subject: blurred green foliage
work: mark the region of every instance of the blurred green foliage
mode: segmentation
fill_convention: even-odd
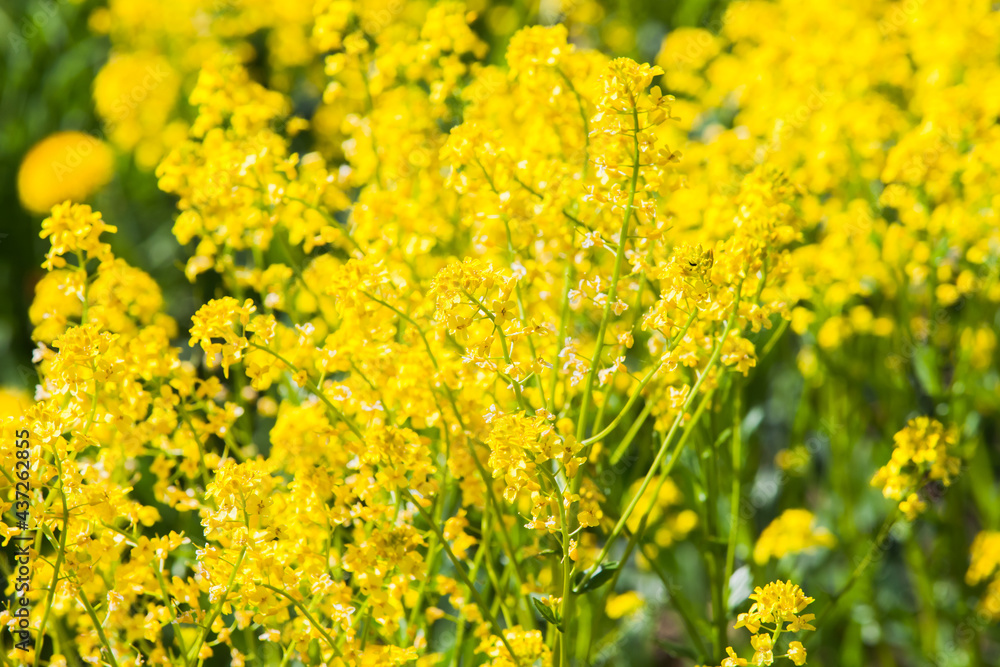
[[[30,371],[32,345],[28,312],[36,283],[42,276],[41,262],[47,244],[38,237],[41,220],[21,207],[17,190],[17,172],[24,156],[34,144],[55,131],[77,130],[102,138],[103,131],[93,111],[91,87],[94,76],[109,55],[108,39],[91,35],[86,19],[97,3],[87,2],[78,4],[48,0],[16,0],[0,8],[0,87],[0,203],[4,210],[0,231],[0,286],[5,298],[0,303],[0,383],[31,389],[34,381]],[[183,280],[173,265],[178,247],[170,232],[172,202],[156,188],[154,175],[137,170],[126,156],[119,156],[115,179],[95,199],[94,204],[121,229],[112,241],[116,253],[153,274],[172,295]]]

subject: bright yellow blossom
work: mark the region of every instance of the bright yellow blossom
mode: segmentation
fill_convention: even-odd
[[[52,207],[65,201],[83,202],[109,182],[113,175],[113,155],[109,147],[98,138],[78,131],[65,131],[50,135],[33,146],[24,158],[19,169],[17,185],[21,201],[25,208],[36,214],[46,214]]]

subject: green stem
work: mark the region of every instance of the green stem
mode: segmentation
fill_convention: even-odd
[[[506,551],[511,563],[517,583],[516,599],[526,612],[528,616],[518,616],[522,618],[522,624],[530,628],[534,627],[533,615],[528,600],[522,595],[522,589],[526,581],[509,533],[502,521],[502,510],[492,485],[492,479],[488,474],[476,453],[471,441],[467,437],[465,441],[469,449],[472,458],[483,481],[486,486],[488,505],[492,505],[496,510],[497,517],[501,524],[500,528],[501,543]]]
[[[654,554],[645,552],[649,545],[640,544],[640,549],[653,571],[661,580],[668,592],[670,603],[679,614],[690,636],[694,641],[699,652],[699,663],[707,662],[708,650],[697,626],[694,615],[675,581],[665,572],[656,561]]]
[[[513,617],[504,602],[505,590],[501,583],[501,579],[497,575],[492,561],[492,557],[485,557],[484,561],[487,577],[496,592],[496,605],[503,617],[508,627],[515,625],[512,621]],[[490,543],[491,532],[489,529],[490,513],[488,504],[485,505],[481,520],[481,529],[482,538],[480,546],[487,554],[490,554]]]
[[[501,542],[506,550],[512,565],[518,585],[517,596],[527,613],[528,618],[534,619],[528,601],[523,597],[522,590],[526,581],[510,535],[505,526],[500,527]],[[502,519],[502,510],[493,488],[492,479],[481,462],[470,438],[463,438],[487,492],[487,499],[496,509],[497,516]],[[448,398],[455,413],[456,419],[463,431],[467,432],[466,426],[451,389],[445,386]],[[522,624],[533,629],[534,625],[533,621]]]
[[[179,406],[177,411],[183,422],[191,431],[193,437],[198,448],[199,456],[199,467],[206,489],[210,481],[208,472],[204,457],[204,447],[199,438],[198,433],[193,424],[187,411],[183,407]]]
[[[584,158],[583,175],[585,180],[587,175],[589,166],[589,139],[590,133],[589,118],[585,108],[584,102],[582,97],[570,78],[561,68],[556,67],[556,70],[566,83],[568,87],[575,97],[577,102],[579,112],[583,122],[584,146]]]
[[[355,423],[345,415],[328,399],[320,388],[307,376],[306,381],[306,388],[315,394],[337,418],[343,423],[363,442],[365,438],[363,433]],[[286,365],[288,368],[297,373],[299,370],[295,365],[276,352],[265,346],[260,345],[250,341],[247,346],[267,352]]]
[[[641,148],[638,137],[640,126],[638,112],[633,100],[632,116],[633,120],[633,162],[627,202],[625,208],[616,251],[613,271],[593,353],[590,360],[591,366],[585,382],[584,391],[576,431],[577,442],[582,442],[586,433],[589,407],[595,378],[600,367],[605,337],[612,309],[617,300],[617,287],[624,262],[628,236],[629,223],[633,214],[640,169]],[[562,606],[565,632],[568,634],[573,615],[574,595],[571,587],[565,585]],[[584,475],[578,473],[571,482],[571,497],[579,493]],[[560,667],[569,667],[570,660],[567,646],[564,643],[560,659]],[[564,577],[572,577],[571,565],[567,563],[564,568]],[[582,457],[587,460],[593,443],[585,446]],[[638,391],[632,397],[637,399]]]
[[[566,264],[564,270],[564,287],[560,310],[560,320],[558,336],[556,342],[556,346],[550,383],[550,395],[552,399],[552,412],[556,414],[556,390],[558,382],[560,361],[559,355],[565,340],[569,314],[569,295],[574,271],[572,255],[566,257]],[[564,395],[564,408],[567,400]]]
[[[466,291],[466,295],[494,325],[494,330],[498,335],[500,344],[503,351],[504,358],[508,365],[513,365],[511,357],[507,348],[506,339],[502,326],[497,324],[493,313],[486,308],[484,304],[471,293]],[[514,378],[501,373],[497,370],[498,375],[507,379],[511,383],[519,405],[523,409],[530,411],[530,407],[527,403],[522,394],[520,383]]]
[[[528,321],[521,288],[520,281],[515,281],[514,286],[515,297],[519,312],[519,316],[523,326],[528,326]],[[503,216],[508,244],[508,252],[512,265],[515,259],[515,253],[512,240],[508,218]],[[540,375],[536,373],[535,378],[536,383],[540,396],[543,408],[548,410],[549,401],[546,398],[543,381]],[[533,361],[537,361],[538,356],[533,337],[529,334],[526,338]]]
[[[689,424],[681,435],[673,454],[667,462],[659,478],[657,485],[649,496],[651,498],[650,507],[642,518],[642,526],[632,534],[626,546],[626,553],[630,553],[634,543],[643,537],[645,521],[656,504],[656,500],[662,487],[667,480],[674,465],[679,458],[689,437],[693,431],[693,427],[699,420],[709,402],[714,388],[710,393],[703,397],[691,418]],[[655,472],[655,467],[650,469]]]
[[[509,652],[515,666],[520,667],[520,663],[516,655],[495,618],[490,612],[489,607],[485,602],[478,590],[469,578],[460,561],[455,555],[440,529],[431,517],[422,506],[412,495],[408,489],[400,489],[401,494],[407,497],[437,536],[456,571],[469,591],[480,610],[491,625],[495,633]]]
[[[163,600],[164,605],[171,613],[171,622],[175,623],[177,620],[176,610],[172,604],[173,600],[168,591],[162,568],[165,562],[161,560],[156,570],[156,574]],[[176,631],[175,636],[177,637],[181,651],[181,655],[186,656],[187,652],[186,644],[183,637],[182,633]]]
[[[226,588],[219,600],[214,606],[212,612],[203,625],[202,630],[197,641],[192,647],[185,664],[190,665],[192,661],[198,659],[202,647],[208,635],[215,620],[220,613],[231,591],[236,579],[237,574],[246,554],[247,548],[243,547],[230,575]],[[200,665],[201,661],[199,658],[198,662]]]
[[[416,329],[422,340],[430,358],[436,370],[439,370],[439,366],[435,356],[424,331],[413,318],[390,304],[382,300],[367,292],[358,290],[365,296],[375,302],[395,312],[398,316],[407,321]]]
[[[323,636],[324,640],[328,643],[338,656],[342,654],[333,639],[314,618],[306,607],[299,601],[294,598],[284,590],[278,588],[258,581],[255,585],[268,589],[282,596],[291,602],[306,618],[317,631]]]
[[[622,223],[612,276],[595,345],[595,350],[591,357],[591,366],[586,380],[576,434],[577,441],[583,441],[586,430],[588,413],[594,381],[600,365],[605,336],[612,309],[617,299],[617,287],[625,257],[625,250],[630,220],[633,214],[635,196],[637,188],[640,169],[640,146],[638,138],[639,126],[638,111],[633,107],[633,117],[635,133],[633,137],[633,168],[629,188],[629,192]],[[574,492],[578,490],[580,483],[575,483]]]
[[[888,517],[887,516],[876,537],[871,543],[866,555],[854,570],[845,584],[831,597],[823,611],[819,614],[814,624],[817,628],[821,627],[822,622],[836,607],[845,594],[850,590],[864,572],[874,560],[876,552],[884,549],[884,543],[899,517],[899,511],[897,506]]]
[[[85,608],[88,615],[91,619],[102,645],[106,649],[110,664],[114,667],[119,667],[116,658],[105,633],[102,625],[97,616],[95,611],[82,590],[80,590],[78,596]],[[35,649],[41,654],[41,648],[40,646]]]
[[[766,357],[770,353],[782,336],[789,325],[789,320],[782,319],[776,330],[770,337],[759,355],[758,360],[761,360]]]
[[[59,491],[63,507],[63,522],[58,551],[53,569],[53,573],[49,588],[45,607],[35,644],[35,655],[34,666],[38,667],[40,657],[43,651],[44,633],[53,604],[59,579],[60,571],[66,552],[66,543],[68,530],[69,510],[61,480],[63,475],[62,466],[58,456],[53,457],[59,474],[60,484]]]
[[[588,571],[588,576],[601,564],[645,491],[663,460],[670,445],[674,435],[708,374],[712,371],[720,356],[722,346],[735,321],[740,298],[739,298],[742,281],[737,289],[737,295],[732,312],[705,368],[698,376],[683,405],[679,411],[637,493],[633,498],[606,541],[599,556]]]
[[[653,405],[653,401],[647,401],[643,408],[638,415],[633,421],[631,426],[610,457],[609,462],[611,466],[616,465],[621,459],[645,422],[648,418],[652,411]]]
[[[728,593],[729,581],[735,567],[735,550],[740,518],[739,513],[739,503],[741,490],[742,458],[741,446],[742,442],[741,426],[742,420],[742,387],[739,380],[733,380],[734,394],[732,448],[732,479],[730,505],[730,522],[723,583],[723,603],[728,604]]]
[[[921,638],[922,650],[925,655],[935,655],[937,648],[937,626],[936,602],[933,587],[933,581],[928,572],[925,555],[918,541],[914,539],[907,542],[906,549],[906,558],[915,581],[915,588],[922,603],[922,607],[918,615],[918,625],[921,629]]]
[[[652,379],[664,363],[661,359],[647,374],[640,382],[638,386],[633,392],[626,404],[612,422],[604,429],[600,432],[582,441],[583,445],[591,445],[609,435],[627,415],[628,411],[635,403],[638,399],[641,392]],[[698,311],[693,310],[682,330],[675,337],[671,343],[671,348],[684,336],[691,325]]]
[[[450,663],[451,667],[457,667],[462,657],[462,652],[461,647],[464,642],[464,637],[466,624],[464,620],[464,612],[459,608],[459,615],[455,622],[457,630],[453,649],[452,659]],[[471,577],[473,580],[477,578],[479,568],[486,551],[478,549],[470,570]]]

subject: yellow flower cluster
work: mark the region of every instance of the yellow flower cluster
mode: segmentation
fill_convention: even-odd
[[[220,2],[216,0],[182,0],[167,7],[153,0],[114,0],[91,13],[90,26],[94,32],[108,35],[113,46],[112,55],[95,77],[93,94],[96,109],[102,121],[106,138],[120,149],[132,153],[141,169],[151,170],[178,143],[184,140],[190,124],[184,119],[182,91],[189,91],[203,64],[226,53],[236,54],[243,63],[264,55],[271,73],[269,84],[279,90],[289,90],[293,85],[292,69],[307,67],[315,61],[317,50],[309,39],[314,19],[310,3],[275,3],[260,1]],[[378,13],[386,8],[372,6],[369,11]]]
[[[807,337],[799,357],[802,371],[813,378],[850,360],[855,347],[876,341],[885,352],[878,373],[888,379],[916,364],[928,392],[940,394],[934,374],[960,340],[968,341],[957,374],[963,384],[984,382],[983,401],[995,407],[995,382],[980,375],[996,339],[984,330],[978,308],[934,315],[963,302],[981,303],[992,313],[1000,299],[994,248],[998,240],[991,189],[997,172],[979,157],[996,138],[991,128],[995,101],[977,96],[978,82],[995,80],[999,72],[991,54],[998,29],[997,17],[985,4],[969,3],[957,8],[941,2],[844,4],[748,1],[731,3],[721,21],[718,35],[699,29],[674,30],[666,37],[659,58],[688,129],[704,139],[686,147],[681,169],[691,171],[687,182],[725,181],[762,163],[786,169],[803,189],[801,209],[804,228],[815,230],[815,241],[793,250],[793,262],[808,282],[791,285],[789,294],[810,299],[797,310],[792,326]],[[696,220],[691,207],[712,214],[712,186],[700,185],[672,199],[678,212]],[[967,29],[977,34],[970,43],[958,36]],[[943,350],[933,357],[925,348]],[[788,39],[799,34],[817,37]]]
[[[947,487],[961,468],[961,459],[956,456],[957,436],[953,429],[949,430],[936,420],[926,417],[916,417],[894,436],[894,447],[890,461],[877,471],[870,484],[881,488],[885,497],[899,502],[899,508],[910,521],[926,509],[926,502],[918,495],[927,483],[938,482]]]
[[[789,582],[775,581],[762,588],[758,586],[749,598],[754,601],[748,612],[739,614],[735,628],[745,627],[750,631],[754,655],[750,660],[740,658],[731,647],[727,647],[728,656],[722,663],[722,667],[739,667],[747,665],[772,665],[776,657],[786,657],[796,665],[805,665],[807,655],[803,643],[791,640],[785,653],[776,656],[774,652],[779,638],[783,632],[796,632],[815,629],[809,622],[816,617],[812,614],[801,613],[814,599],[805,595],[799,586]]]
[[[818,547],[831,548],[836,544],[836,540],[829,530],[815,527],[815,518],[811,511],[803,509],[790,509],[785,511],[765,528],[754,545],[753,558],[756,563],[763,564],[772,559],[779,559],[786,555],[800,552]]]
[[[971,558],[971,563],[966,575],[966,582],[971,586],[975,586],[983,582],[989,582],[979,605],[979,612],[992,621],[1000,620],[1000,532],[987,530],[979,533],[973,542],[970,550]]]
[[[78,267],[83,269],[88,261],[95,260],[102,264],[108,262],[111,256],[109,245],[98,240],[103,232],[117,232],[116,228],[104,222],[100,213],[93,211],[87,205],[75,205],[68,201],[53,207],[50,216],[46,218],[42,225],[41,238],[50,238],[51,247],[42,268],[55,269],[66,266],[64,255],[70,254],[78,258]]]
[[[206,355],[206,360],[210,367],[220,363],[227,378],[229,366],[240,360],[249,343],[245,337],[237,336],[233,328],[233,320],[238,320],[244,330],[248,329],[250,322],[250,316],[256,309],[251,300],[247,300],[242,306],[232,297],[225,297],[208,302],[200,308],[192,318],[190,345],[200,344]],[[218,338],[223,339],[223,343],[212,342]]]

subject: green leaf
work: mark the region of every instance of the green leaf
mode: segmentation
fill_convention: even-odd
[[[587,572],[582,572],[577,576],[574,589],[576,593],[584,593],[598,588],[612,578],[620,566],[620,562],[614,561],[599,566],[588,578],[584,578]]]
[[[731,436],[732,432],[732,428],[730,427],[722,431],[716,439],[714,447],[717,447],[724,442],[728,440]]]
[[[549,623],[558,626],[560,626],[553,609],[546,605],[538,598],[531,598],[531,599],[534,606],[543,618],[545,620]]]
[[[915,374],[922,387],[930,397],[937,397],[941,395],[942,391],[938,370],[937,357],[936,348],[924,345],[915,349],[913,357],[913,365]]]
[[[965,468],[969,473],[971,482],[970,487],[979,509],[986,519],[985,524],[995,528],[1000,526],[1000,506],[995,499],[995,489],[990,459],[986,447],[980,443],[974,450],[973,458]]]

